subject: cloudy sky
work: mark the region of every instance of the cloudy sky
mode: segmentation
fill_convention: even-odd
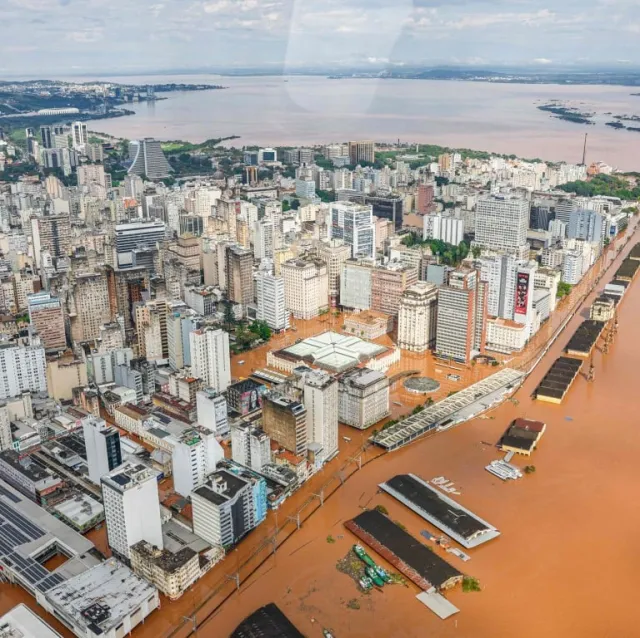
[[[130,72],[211,67],[216,69],[278,65],[293,69],[299,66],[339,66],[423,63],[489,65],[503,64],[551,66],[569,64],[592,65],[611,63],[640,64],[640,13],[637,0],[482,0],[0,0],[0,76]]]

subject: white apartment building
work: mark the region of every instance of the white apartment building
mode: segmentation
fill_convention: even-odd
[[[562,282],[574,285],[578,284],[582,278],[583,274],[583,265],[584,261],[582,252],[578,250],[573,250],[564,252],[564,258],[562,266]]]
[[[322,461],[326,462],[333,458],[338,452],[338,380],[324,371],[313,371],[305,374],[304,379],[304,397],[303,402],[307,411],[307,445],[314,443],[322,447]]]
[[[229,342],[229,334],[220,329],[206,328],[191,332],[189,336],[193,374],[204,381],[207,386],[219,392],[224,392],[231,383],[231,376]]]
[[[345,201],[330,203],[330,214],[329,239],[342,239],[345,244],[351,247],[351,258],[374,258],[376,253],[375,230],[375,222],[373,218],[373,207],[369,205],[363,205]]]
[[[508,354],[523,350],[528,340],[529,331],[526,325],[509,320],[500,318],[491,318],[487,320],[486,346],[487,350]]]
[[[255,222],[254,227],[254,239],[253,243],[254,257],[259,260],[274,259],[275,247],[275,226],[273,218],[264,218]]]
[[[16,396],[28,391],[34,393],[47,392],[45,349],[39,344],[39,340],[34,340],[32,345],[23,346],[12,343],[0,343],[0,400]]]
[[[372,302],[372,279],[373,265],[370,263],[359,263],[355,261],[346,261],[343,267],[340,279],[340,305],[346,308],[352,308],[358,310],[370,310]]]
[[[311,319],[328,309],[329,302],[328,297],[328,273],[326,264],[318,260],[293,259],[282,264],[282,275],[284,280],[285,300],[286,307],[297,319]]]
[[[289,319],[290,313],[285,301],[285,282],[283,277],[277,277],[267,272],[262,271],[255,274],[256,290],[257,314],[257,319],[261,321],[265,321],[270,328],[277,332],[288,329],[290,324]]]
[[[160,510],[156,472],[142,465],[130,462],[101,478],[103,500],[109,545],[115,554],[128,561],[130,557],[129,547],[143,539],[162,550],[163,544]]]
[[[436,285],[428,282],[419,282],[405,290],[400,303],[398,318],[398,346],[402,349],[421,353],[435,347],[437,323],[437,306],[438,290]]]
[[[550,310],[552,313],[555,309],[557,304],[557,295],[558,285],[561,279],[561,272],[558,270],[546,268],[539,268],[536,272],[534,278],[534,288],[546,290],[549,292],[550,306]]]
[[[425,215],[423,218],[423,239],[428,240],[430,239],[443,241],[457,246],[464,238],[464,220],[440,213],[432,215]]]
[[[174,445],[172,453],[172,458],[174,489],[177,493],[185,497],[189,497],[192,491],[204,484],[207,476],[215,471],[218,462],[224,458],[224,451],[216,439],[216,434],[205,428],[190,428],[184,431]]]
[[[530,207],[530,201],[508,195],[499,196],[487,196],[479,199],[476,206],[475,225],[475,244],[493,250],[515,252],[526,244],[527,232],[529,223]]]
[[[347,373],[340,378],[339,385],[339,421],[359,429],[366,429],[389,415],[389,380],[383,373],[365,368],[361,368]]]
[[[256,427],[251,422],[241,422],[231,428],[232,458],[234,462],[249,468],[257,472],[261,472],[265,466],[271,463],[271,451],[270,447],[271,441],[270,437],[261,429]]]
[[[206,388],[196,393],[197,422],[201,426],[209,430],[219,436],[226,436],[229,432],[229,427],[227,411],[227,401],[223,394],[217,392],[212,388]]]
[[[240,477],[225,470],[220,470],[211,475],[207,483],[197,489],[191,494],[193,515],[193,530],[195,534],[215,547],[226,547],[234,544],[255,526],[256,521],[251,484]]]

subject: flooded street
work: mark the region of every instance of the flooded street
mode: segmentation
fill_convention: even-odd
[[[499,638],[516,635],[526,638],[629,636],[635,605],[636,546],[640,509],[634,506],[640,435],[636,424],[640,403],[636,371],[640,363],[640,343],[636,338],[635,318],[640,312],[640,287],[636,280],[620,307],[618,336],[608,355],[595,352],[596,381],[590,384],[580,375],[561,406],[534,402],[530,396],[583,317],[593,293],[512,401],[482,417],[388,455],[373,447],[359,454],[366,435],[341,425],[341,453],[245,539],[231,555],[175,604],[162,599],[163,609],[132,634],[141,638],[196,635],[215,638],[228,636],[242,618],[268,602],[276,602],[305,635],[322,637],[322,628],[332,628],[335,638],[375,636]],[[501,538],[468,552],[472,559],[466,563],[449,554],[442,555],[457,568],[479,579],[483,592],[463,594],[459,589],[447,596],[462,612],[443,622],[415,599],[416,586],[393,585],[365,596],[358,592],[353,581],[335,568],[356,540],[342,525],[366,507],[384,504],[392,519],[402,522],[415,537],[423,530],[437,531],[392,498],[378,493],[378,484],[396,474],[412,472],[427,480],[441,475],[454,482],[461,495],[454,498],[503,532]],[[514,483],[504,483],[484,470],[486,463],[503,456],[493,446],[509,423],[517,416],[544,421],[549,427],[532,459],[513,459],[518,465],[535,464],[537,472]],[[342,318],[329,315],[311,322],[296,322],[297,330],[275,338],[265,347],[233,358],[232,371],[234,378],[248,377],[253,369],[265,366],[266,352],[328,329],[339,329]],[[424,355],[403,355],[402,361],[388,372],[390,376],[414,369],[441,382],[435,400],[494,371],[481,364],[458,372],[460,383],[445,378],[454,371]],[[509,365],[526,363],[561,324],[567,311],[588,289],[599,273],[598,267],[590,273],[526,351]],[[407,393],[399,380],[392,389],[393,415],[405,414],[427,397]],[[32,598],[18,587],[0,585],[0,614],[20,601],[37,608]],[[282,529],[277,542],[292,534],[260,567],[259,563],[272,552],[271,538],[275,528]],[[226,577],[246,563],[239,593]],[[295,512],[317,510],[296,532]],[[198,633],[183,618],[197,611]],[[102,530],[91,537],[102,546],[104,538]],[[71,634],[45,616],[63,636]],[[359,610],[346,607],[354,599],[359,600]],[[613,277],[610,269],[598,289]],[[316,494],[325,494],[322,508]],[[377,341],[391,345],[389,336]]]

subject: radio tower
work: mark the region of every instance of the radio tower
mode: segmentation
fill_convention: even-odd
[[[586,133],[585,136],[583,151],[582,162],[582,166],[586,166],[586,161],[587,143],[588,133]]]

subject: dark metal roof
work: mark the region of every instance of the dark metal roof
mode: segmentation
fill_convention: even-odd
[[[232,634],[230,638],[304,638],[304,635],[295,627],[278,607],[274,603],[270,603],[259,609],[242,621]]]

